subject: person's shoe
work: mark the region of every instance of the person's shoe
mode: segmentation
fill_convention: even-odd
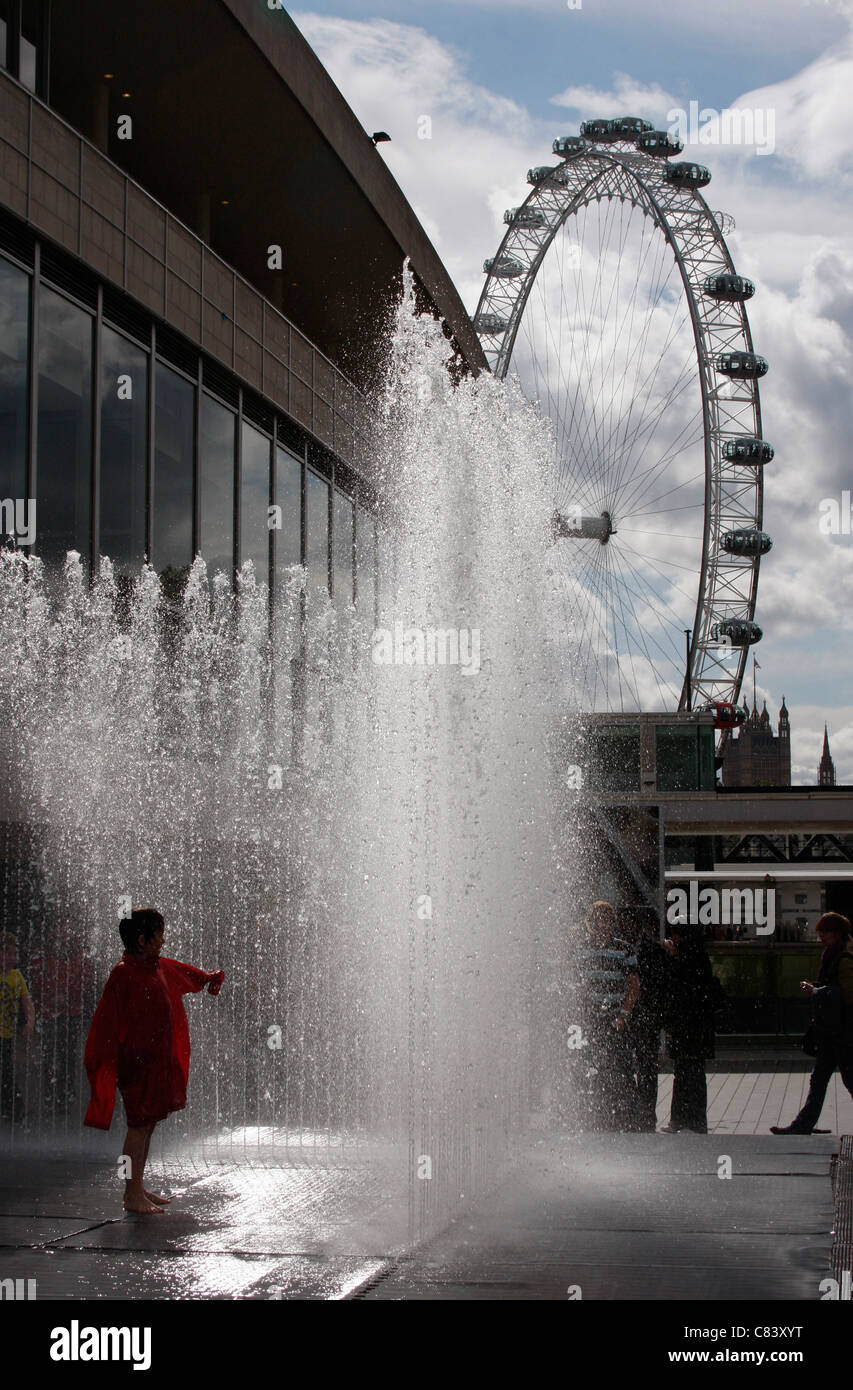
[[[793,1124],[785,1127],[775,1126],[770,1126],[770,1132],[779,1135],[809,1135],[814,1131],[802,1127],[798,1127]]]
[[[678,1125],[672,1125],[671,1123],[664,1126],[662,1126],[660,1132],[665,1133],[673,1134],[682,1132],[682,1127]]]

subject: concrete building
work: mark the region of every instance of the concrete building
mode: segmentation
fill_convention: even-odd
[[[378,568],[375,503],[364,394],[376,380],[390,306],[408,256],[422,302],[439,316],[462,363],[475,371],[484,365],[479,343],[451,281],[381,156],[286,13],[255,0],[155,0],[143,7],[120,0],[81,0],[71,8],[42,0],[3,0],[0,4],[0,500],[37,500],[36,552],[50,563],[74,548],[93,565],[108,553],[121,571],[149,558],[159,573],[180,577],[197,553],[226,572],[250,557],[264,580],[301,561],[334,594],[370,593]],[[268,507],[282,507],[282,527],[269,530]]]

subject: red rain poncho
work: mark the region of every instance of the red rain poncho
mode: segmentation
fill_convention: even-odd
[[[181,995],[208,987],[211,994],[219,993],[225,972],[210,973],[168,958],[145,959],[125,952],[120,963],[113,968],[92,1020],[85,1052],[85,1065],[91,1088],[91,1098],[84,1122],[87,1126],[108,1130],[112,1120],[117,1085],[123,1097],[129,1126],[136,1127],[165,1118],[171,1112],[185,1107],[190,1055],[189,1027]]]

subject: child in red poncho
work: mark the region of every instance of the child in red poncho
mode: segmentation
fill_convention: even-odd
[[[181,995],[208,987],[209,994],[218,995],[225,977],[223,970],[212,974],[160,955],[166,931],[162,915],[154,910],[136,910],[118,927],[126,949],[120,963],[113,968],[92,1021],[85,1051],[85,1064],[91,1087],[91,1099],[84,1122],[87,1126],[108,1130],[112,1121],[116,1085],[123,1096],[128,1126],[123,1155],[131,1162],[124,1195],[124,1210],[156,1215],[169,1199],[144,1190],[143,1179],[152,1133],[157,1123],[173,1111],[185,1108],[190,1054],[189,1029]]]

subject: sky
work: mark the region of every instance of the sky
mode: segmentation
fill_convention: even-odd
[[[628,113],[647,117],[663,128],[696,101],[700,129],[714,133],[713,113],[732,107],[759,113],[759,137],[751,146],[721,141],[686,148],[714,173],[708,202],[734,216],[737,228],[728,239],[737,268],[757,282],[758,292],[748,308],[756,348],[772,365],[761,386],[764,435],[775,444],[776,458],[766,471],[764,526],[775,542],[761,569],[756,617],[765,632],[757,653],[757,693],[775,719],[783,694],[791,714],[794,782],[814,783],[826,721],[839,781],[853,784],[853,528],[842,495],[853,491],[851,383],[853,379],[853,0],[681,0],[457,0],[315,0],[310,9],[290,12],[367,131],[386,130],[393,139],[378,147],[444,262],[470,313],[475,309],[483,283],[482,262],[500,244],[504,209],[525,200],[529,166],[554,162],[550,144],[555,135],[575,133],[584,117]],[[830,500],[841,513],[841,535],[825,534]]]

